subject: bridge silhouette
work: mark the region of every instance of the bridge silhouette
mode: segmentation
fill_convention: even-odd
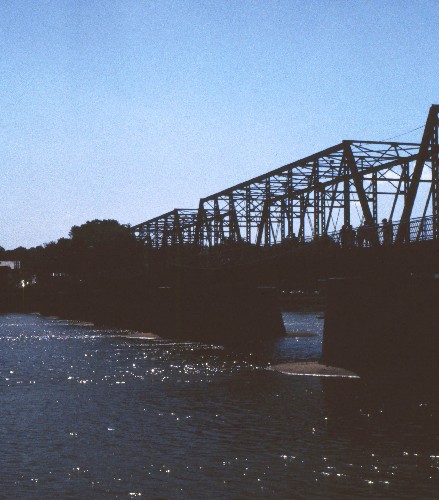
[[[201,199],[197,209],[177,209],[134,226],[131,230],[147,249],[149,286],[154,289],[148,302],[156,331],[164,335],[171,330],[184,338],[223,342],[256,341],[285,334],[280,307],[325,308],[321,363],[348,369],[372,380],[392,380],[407,385],[406,366],[423,387],[428,380],[437,381],[439,344],[437,333],[439,288],[439,146],[438,141],[439,105],[431,105],[420,143],[349,140]],[[303,301],[294,298],[300,293]],[[277,290],[283,291],[280,299]]]
[[[341,246],[340,233],[343,227],[353,226],[358,234],[352,246],[405,245],[416,242],[439,239],[439,148],[438,141],[439,105],[431,105],[426,122],[421,143],[345,140],[336,145],[201,199],[197,209],[176,209],[131,227],[133,232],[151,252],[166,250],[166,259],[196,265],[221,266],[245,259],[259,259],[314,243]],[[384,229],[381,220],[385,218],[392,237],[383,242]],[[358,237],[365,228],[365,236]]]

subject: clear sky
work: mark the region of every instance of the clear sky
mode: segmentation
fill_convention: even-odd
[[[0,5],[0,137],[1,185],[0,245],[9,248],[38,245],[67,235],[70,227],[97,218],[111,218],[133,225],[175,208],[196,208],[200,198],[347,139],[384,140],[424,124],[429,106],[439,101],[439,0],[282,0],[119,0],[1,0]],[[407,141],[420,141],[421,130],[398,138]]]

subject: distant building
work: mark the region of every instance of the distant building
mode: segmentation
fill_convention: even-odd
[[[0,267],[8,267],[13,270],[19,270],[21,267],[21,262],[19,261],[0,261]]]
[[[63,272],[52,272],[51,276],[54,278],[63,278],[67,276],[67,273]]]

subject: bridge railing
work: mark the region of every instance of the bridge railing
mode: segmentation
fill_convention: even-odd
[[[362,248],[388,244],[409,243],[435,239],[437,236],[435,230],[438,226],[438,222],[437,217],[429,216],[414,218],[404,223],[404,221],[389,221],[388,224],[363,225],[353,228],[355,235],[352,247]],[[331,243],[340,246],[349,247],[349,244],[342,244],[341,231],[334,231],[320,237],[316,238],[312,236],[308,237],[304,240],[305,244],[318,241]],[[398,231],[400,226],[404,228],[403,232],[404,236],[398,242]],[[386,237],[386,230],[389,231],[390,236]],[[276,245],[280,247],[283,243]]]
[[[302,251],[307,248],[323,252],[331,248],[340,248],[348,251],[366,248],[392,246],[436,239],[438,235],[438,219],[432,216],[425,216],[409,220],[406,224],[399,221],[389,221],[389,225],[381,224],[367,226],[363,225],[353,228],[353,236],[350,241],[342,240],[341,231],[335,231],[316,238],[308,237],[302,242],[291,239],[285,239],[278,244],[267,246],[252,245],[244,242],[236,242],[232,241],[209,248],[202,248],[192,255],[187,254],[188,259],[183,258],[183,262],[201,267],[219,267],[234,264],[246,264],[289,254],[293,254],[298,250]],[[403,237],[398,239],[398,231],[400,226],[404,228]]]

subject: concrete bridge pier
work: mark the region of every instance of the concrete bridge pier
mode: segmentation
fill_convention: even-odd
[[[329,280],[321,363],[349,369],[369,379],[377,378],[383,380],[389,377],[405,380],[436,380],[439,373],[439,280],[432,275],[418,276],[387,276],[383,275],[360,279],[348,278]]]
[[[258,287],[245,284],[214,282],[201,284],[181,281],[170,286],[157,288],[153,295],[152,329],[154,333],[164,337],[179,338],[212,342],[232,342],[251,341],[283,335],[285,331],[283,323],[276,289],[269,287]]]

